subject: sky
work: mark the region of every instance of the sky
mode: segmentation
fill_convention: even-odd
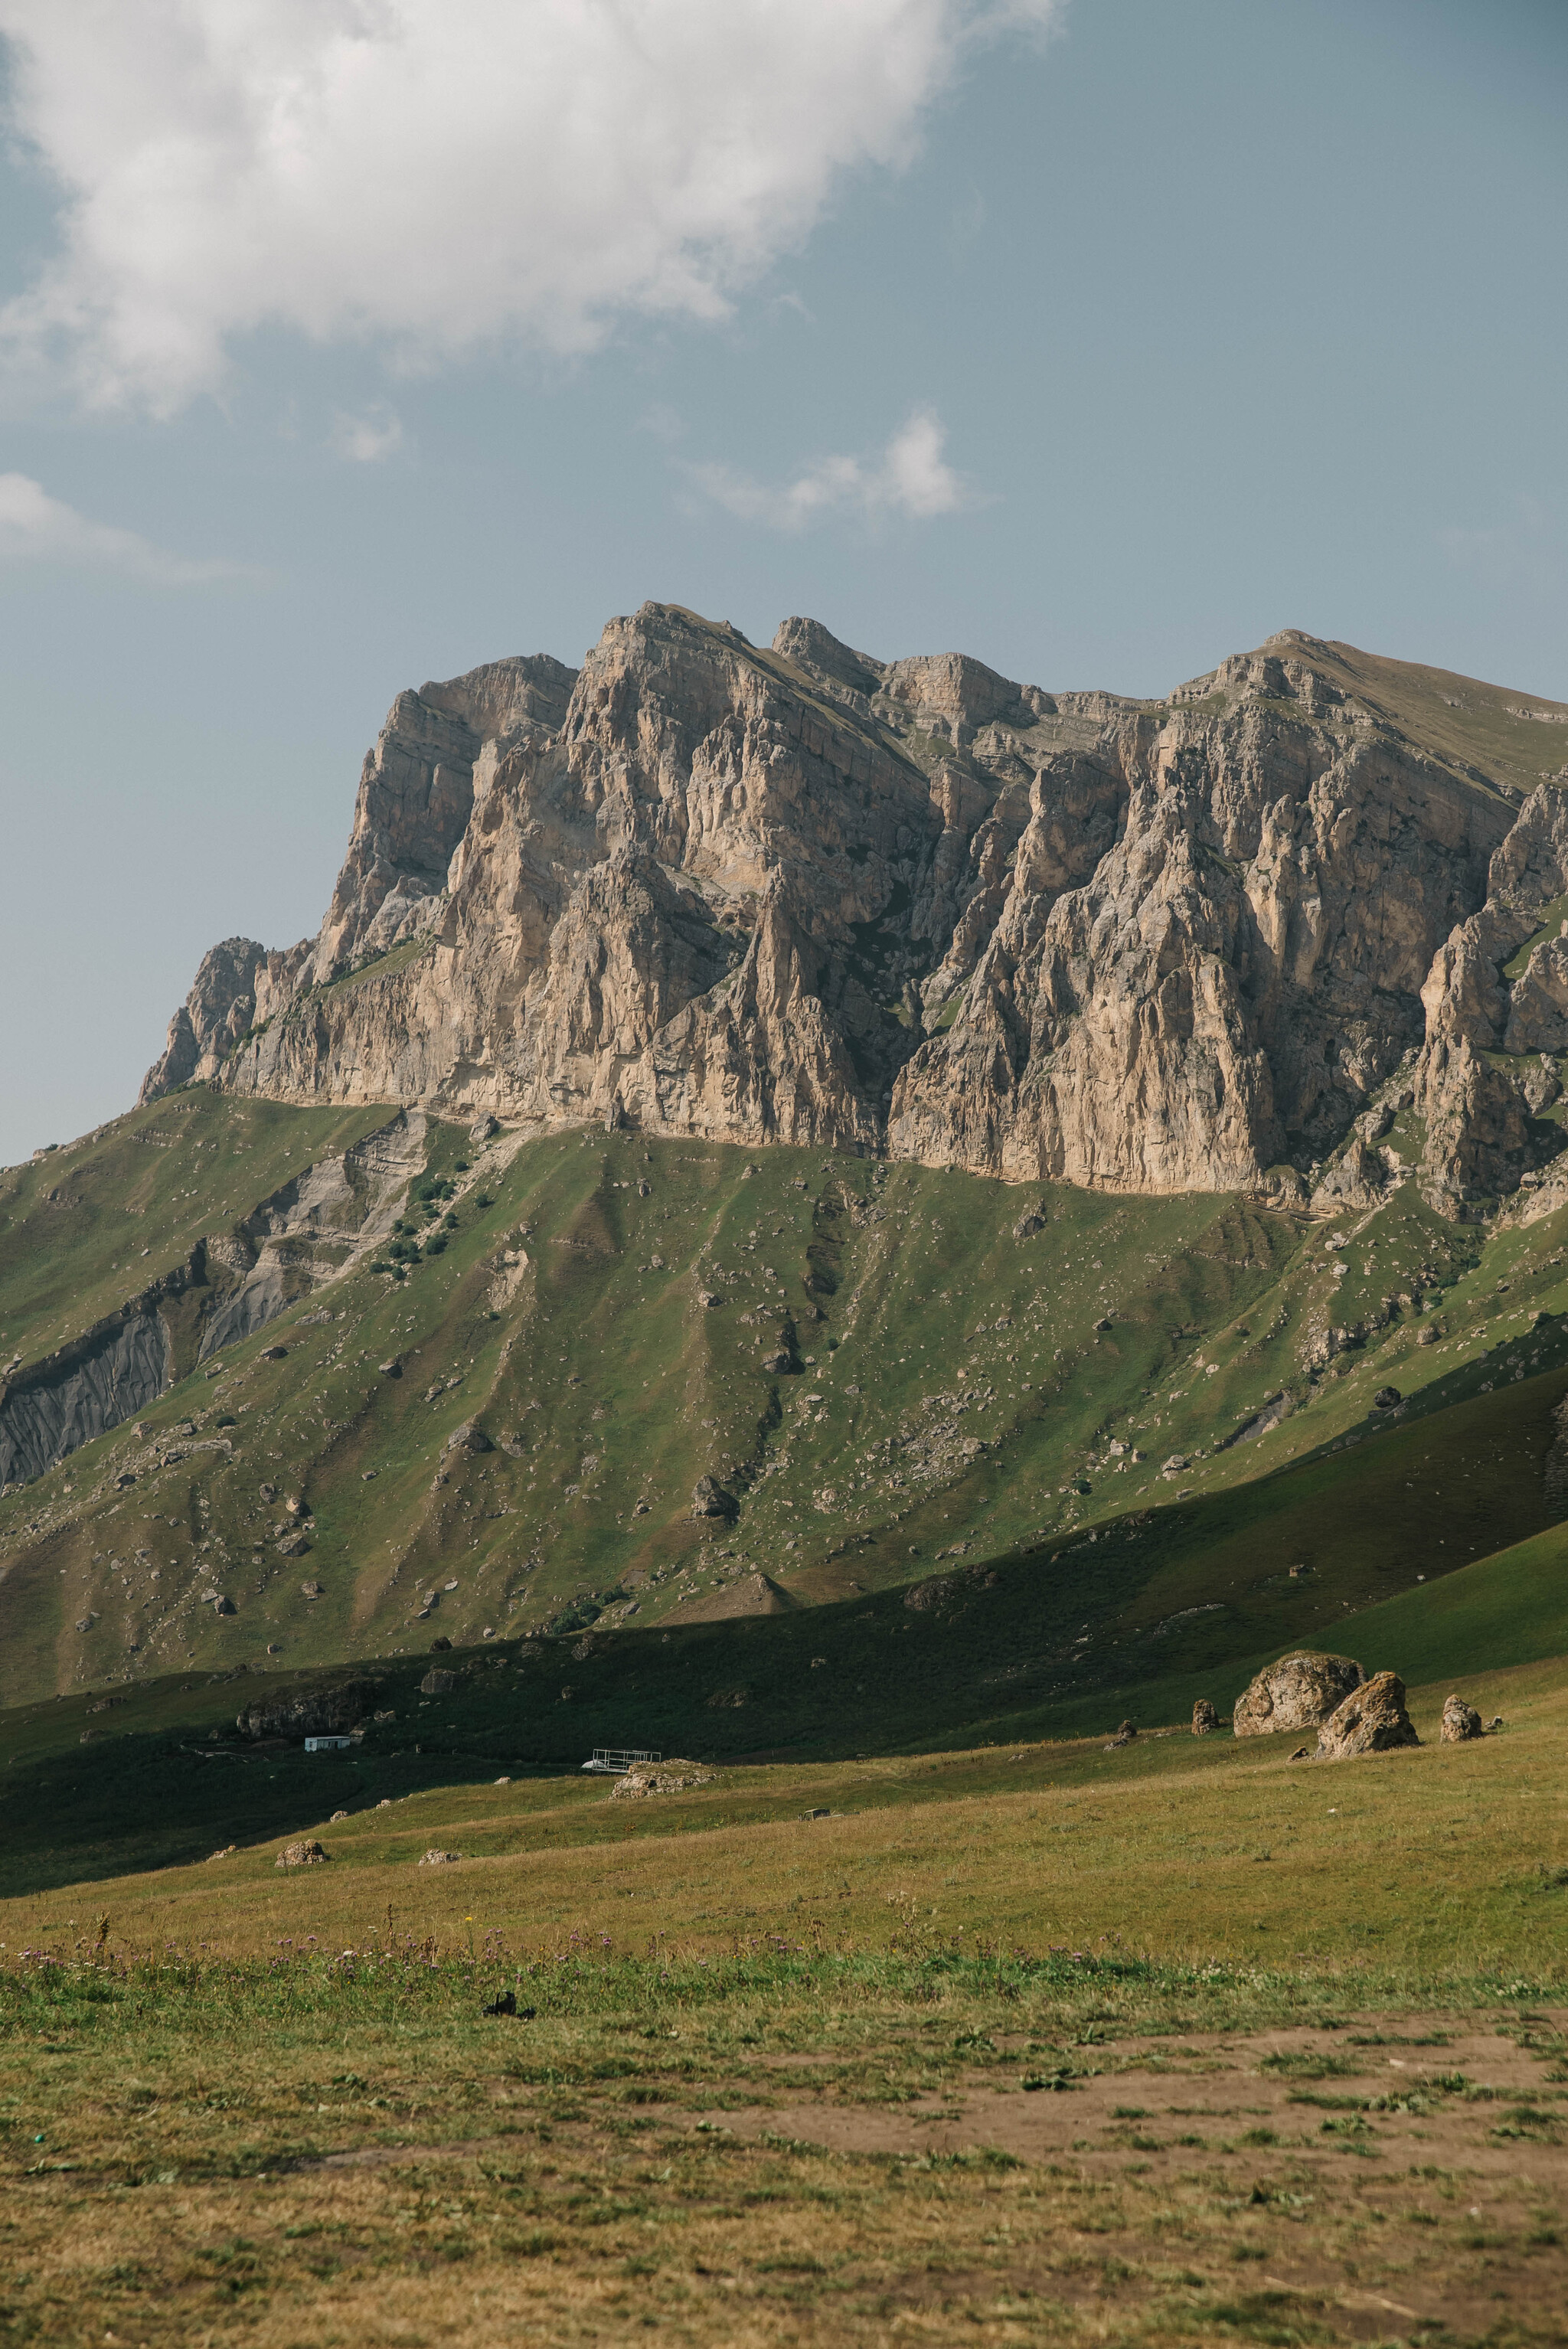
[[[286,946],[318,926],[347,836],[360,762],[397,691],[515,651],[579,661],[608,619],[650,599],[686,604],[762,641],[799,612],[882,658],[956,648],[1037,685],[1155,694],[1288,626],[1568,700],[1568,7],[1560,0],[0,0],[0,1164],[128,1108],[208,945],[236,933]]]

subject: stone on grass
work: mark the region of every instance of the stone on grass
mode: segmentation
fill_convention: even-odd
[[[738,1515],[738,1507],[733,1496],[722,1488],[711,1477],[704,1476],[697,1481],[693,1492],[692,1511],[693,1517],[731,1519]]]
[[[1191,1733],[1193,1736],[1205,1736],[1215,1733],[1220,1725],[1216,1709],[1210,1699],[1202,1698],[1194,1705],[1191,1722]]]
[[[1395,1672],[1383,1670],[1348,1695],[1319,1729],[1317,1758],[1338,1759],[1418,1745],[1420,1742],[1406,1709],[1404,1683]]]
[[[1319,1728],[1351,1692],[1363,1685],[1367,1677],[1360,1663],[1347,1657],[1309,1651],[1294,1651],[1261,1671],[1235,1703],[1233,1727],[1237,1737]]]
[[[422,1694],[432,1695],[446,1693],[455,1687],[458,1676],[454,1671],[432,1667],[420,1682],[419,1688]]]
[[[438,1849],[431,1849],[427,1852],[416,1865],[422,1867],[455,1864],[460,1860],[461,1856],[459,1852]]]
[[[476,1455],[490,1452],[493,1448],[490,1439],[473,1422],[460,1423],[447,1439],[447,1450],[463,1449]]]
[[[1456,1694],[1449,1694],[1445,1702],[1441,1723],[1440,1742],[1449,1743],[1465,1742],[1481,1737],[1484,1733],[1480,1712],[1468,1704]]]
[[[329,1857],[318,1839],[304,1839],[285,1845],[274,1864],[281,1870],[325,1863]]]

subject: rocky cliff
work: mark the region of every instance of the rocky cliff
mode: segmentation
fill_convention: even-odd
[[[142,1098],[193,1079],[294,1102],[394,1102],[542,1130],[593,1121],[662,1133],[831,1144],[993,1174],[1140,1192],[1247,1188],[1353,1199],[1414,1175],[1447,1211],[1545,1182],[1562,1136],[1551,1114],[1568,1044],[1568,776],[1542,770],[1568,709],[1290,633],[1154,702],[1023,687],[962,656],[879,662],[805,619],[787,621],[768,650],[678,607],[650,605],[609,626],[577,673],[545,657],[503,661],[397,698],[362,774],[349,850],[319,936],[282,953],[231,938],[207,956]]]

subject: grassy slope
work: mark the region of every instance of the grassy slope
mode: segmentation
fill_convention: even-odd
[[[1523,690],[1508,688],[1457,674],[1367,653],[1353,646],[1297,636],[1293,645],[1270,647],[1316,670],[1331,683],[1395,724],[1411,741],[1449,765],[1493,778],[1526,792],[1568,766],[1568,706]],[[1555,724],[1517,715],[1523,709],[1554,713]]]
[[[159,1466],[156,1446],[117,1430],[0,1506],[0,1683],[11,1696],[148,1677],[178,1666],[305,1666],[591,1619],[638,1628],[761,1567],[808,1601],[842,1604],[985,1557],[1019,1559],[1010,1592],[1029,1594],[1019,1637],[1068,1661],[1079,1686],[1108,1687],[1112,1642],[1131,1675],[1243,1657],[1540,1529],[1550,1518],[1541,1473],[1565,1381],[1563,1217],[1493,1236],[1439,1223],[1408,1189],[1353,1231],[1341,1278],[1321,1233],[1222,1197],[1126,1201],[1063,1189],[1033,1194],[906,1166],[571,1134],[532,1142],[464,1176],[448,1249],[397,1287],[364,1268],[231,1350],[223,1380],[186,1379],[142,1420],[152,1432],[230,1418],[235,1450]],[[154,1157],[162,1195],[139,1222],[160,1267],[233,1211],[302,1162],[371,1123],[219,1101],[198,1091],[159,1111],[177,1139]],[[51,1185],[90,1194],[105,1154],[142,1180],[144,1113],[50,1167]],[[51,1248],[52,1278],[112,1301],[100,1276],[107,1201]],[[1393,1297],[1389,1324],[1312,1383],[1302,1359],[1316,1328],[1376,1314]],[[282,1558],[263,1480],[315,1511],[307,1557]],[[1220,1444],[1281,1387],[1300,1407],[1269,1434],[1227,1449]],[[738,1496],[738,1522],[693,1518],[689,1495],[706,1473]],[[482,1456],[444,1450],[454,1427],[476,1417],[498,1447]],[[1390,1377],[1408,1398],[1392,1430],[1369,1402]],[[33,1169],[19,1228],[30,1246],[43,1208]],[[464,1138],[437,1127],[431,1162],[454,1168]],[[761,1370],[781,1336],[795,1348],[796,1375]],[[1016,1241],[1018,1211],[1038,1203],[1046,1229]],[[1439,1308],[1423,1317],[1396,1300],[1419,1288]],[[225,1619],[201,1603],[215,1588],[238,1609]]]
[[[152,1279],[179,1267],[202,1235],[226,1228],[317,1158],[339,1152],[387,1120],[390,1110],[300,1110],[263,1102],[235,1103],[194,1087],[121,1118],[81,1142],[0,1174],[0,1364],[18,1355],[29,1363],[97,1323]]]
[[[630,1804],[579,1775],[494,1785],[458,1783],[410,1792],[385,1812],[307,1772],[315,1802],[290,1828],[322,1837],[335,1864],[296,1880],[277,1873],[278,1830],[257,1836],[235,1821],[232,1857],[0,1903],[0,1942],[47,1945],[105,1909],[122,1944],[162,1943],[265,1952],[283,1933],[315,1932],[329,1948],[360,1940],[393,1900],[399,1931],[459,1940],[464,1919],[527,1945],[543,1933],[669,1934],[688,1949],[722,1948],[734,1931],[800,1930],[804,1918],[826,1917],[834,1931],[884,1940],[907,1909],[938,1936],[979,1931],[1026,1948],[1102,1946],[1100,1936],[1165,1961],[1268,1955],[1391,1964],[1415,1974],[1529,1965],[1539,1976],[1568,1966],[1568,1906],[1544,1905],[1540,1868],[1562,1863],[1568,1734],[1568,1663],[1558,1661],[1467,1678],[1475,1698],[1507,1721],[1506,1733],[1467,1749],[1436,1742],[1446,1677],[1411,1693],[1421,1751],[1305,1770],[1286,1762],[1293,1739],[1147,1739],[1125,1752],[1091,1740],[832,1763],[727,1766],[708,1786]],[[422,1872],[415,1864],[430,1847],[461,1852],[460,1874]],[[817,1807],[832,1815],[802,1829],[801,1815]]]
[[[1045,1650],[1053,1605],[1116,1605],[1117,1568],[1100,1558],[1093,1578],[1057,1593],[1026,1560],[999,1571],[994,1583],[958,1575],[934,1608],[908,1609],[897,1591],[807,1614],[452,1653],[459,1684],[450,1695],[423,1699],[417,1686],[425,1661],[378,1662],[377,1708],[392,1713],[351,1754],[239,1748],[232,1732],[237,1705],[296,1684],[296,1676],[191,1675],[134,1689],[113,1702],[78,1694],[0,1714],[0,1768],[9,1824],[0,1888],[15,1889],[199,1858],[217,1846],[298,1827],[319,1813],[510,1770],[572,1774],[593,1744],[633,1741],[724,1759],[770,1750],[825,1764],[834,1755],[912,1754],[975,1742],[993,1746],[1107,1731],[1130,1708],[1144,1725],[1183,1721],[1199,1693],[1227,1704],[1256,1666],[1297,1642],[1328,1643],[1416,1681],[1474,1689],[1477,1675],[1568,1653],[1568,1526],[1326,1625],[1277,1619],[1265,1644],[1243,1655],[1236,1643],[1265,1628],[1255,1619],[1241,1635],[1209,1629],[1210,1654],[1169,1659],[1110,1640],[1098,1668]],[[1391,1438],[1380,1469],[1398,1475],[1398,1441]]]

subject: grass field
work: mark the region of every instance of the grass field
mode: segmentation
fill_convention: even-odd
[[[1507,1725],[1489,1740],[1329,1766],[1288,1764],[1289,1741],[1170,1737],[722,1772],[706,1785],[630,1804],[580,1778],[438,1789],[317,1826],[327,1864],[280,1874],[275,1839],[188,1868],[0,1903],[0,2014],[6,2043],[0,2320],[15,2340],[406,2343],[624,2340],[659,2331],[690,2343],[915,2340],[1546,2343],[1564,2338],[1563,2121],[1568,2120],[1568,1668],[1558,1662],[1472,1678],[1465,1692]],[[532,2016],[488,2020],[480,2007],[505,1987]],[[1429,1742],[1446,1682],[1412,1700]]]

